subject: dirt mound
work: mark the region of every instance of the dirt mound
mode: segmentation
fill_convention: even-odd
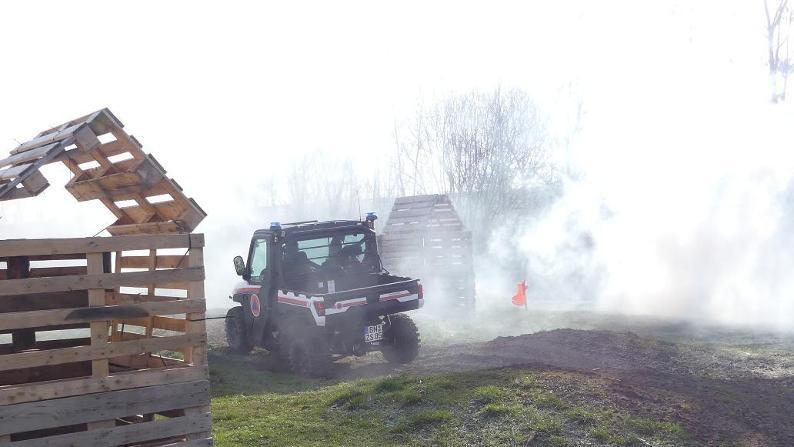
[[[455,371],[522,365],[532,365],[577,370],[611,369],[632,370],[661,369],[667,371],[676,369],[676,351],[674,345],[649,338],[642,337],[630,332],[623,333],[604,331],[592,331],[569,329],[558,329],[530,334],[498,338],[487,342],[426,349],[417,366],[436,370]]]

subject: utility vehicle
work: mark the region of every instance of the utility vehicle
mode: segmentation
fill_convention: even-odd
[[[419,280],[393,275],[384,269],[378,253],[374,224],[377,216],[370,212],[364,220],[347,220],[298,222],[284,225],[273,223],[269,228],[254,231],[246,261],[240,255],[234,258],[235,271],[244,279],[234,290],[231,299],[239,304],[229,310],[226,319],[226,334],[229,347],[239,353],[248,353],[255,345],[279,353],[293,371],[304,374],[325,374],[334,356],[363,355],[371,351],[381,351],[388,362],[409,363],[418,355],[420,341],[418,331],[413,321],[403,313],[423,306],[423,291]]]

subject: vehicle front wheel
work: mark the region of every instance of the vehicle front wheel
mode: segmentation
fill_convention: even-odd
[[[417,357],[420,346],[420,339],[418,330],[414,322],[407,315],[401,314],[397,314],[389,316],[390,324],[388,324],[384,331],[384,336],[381,347],[382,354],[388,362],[404,364],[409,363]]]
[[[248,354],[254,346],[248,341],[248,335],[245,326],[243,310],[239,305],[228,310],[225,322],[225,328],[227,343],[231,351],[240,354]]]

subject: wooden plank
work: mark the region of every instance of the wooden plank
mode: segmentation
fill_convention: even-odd
[[[0,407],[0,434],[6,434],[37,430],[101,420],[113,419],[138,414],[145,414],[190,407],[209,403],[209,382],[205,380],[100,393],[34,402],[28,402]]]
[[[186,332],[189,334],[206,334],[206,324],[204,312],[187,313],[187,322]],[[186,362],[202,365],[207,363],[207,347],[205,343],[188,348],[184,353]],[[204,281],[191,281],[188,288],[188,300],[195,301],[203,302],[205,299],[205,294]],[[203,249],[197,247],[190,250],[188,263],[191,268],[203,268]]]
[[[54,267],[34,268],[30,269],[30,273],[29,277],[35,278],[63,276],[76,275],[84,275],[88,273],[86,267],[78,266],[70,266],[68,267]]]
[[[135,304],[153,302],[173,301],[176,298],[168,296],[147,295],[135,294],[131,294],[116,292],[106,292],[106,302],[110,305],[118,305]]]
[[[98,149],[106,157],[111,157],[128,152],[130,152],[130,148],[126,141],[116,140],[101,144]],[[63,161],[68,158],[78,164],[86,163],[95,159],[92,156],[84,152],[75,149],[67,151],[58,158],[58,161]]]
[[[187,255],[161,255],[156,257],[156,268],[160,269],[167,268],[177,268],[187,266]],[[120,260],[120,268],[150,268],[150,256],[122,256]]]
[[[30,349],[41,350],[57,349],[69,347],[90,345],[91,339],[89,338],[67,338],[63,339],[36,341],[34,345],[30,347]],[[0,350],[5,355],[13,353],[12,345],[0,345],[1,346],[7,346],[9,350],[1,349]]]
[[[129,272],[42,278],[11,280],[5,280],[0,291],[0,296],[24,294],[95,289],[112,289],[116,287],[143,287],[153,283],[158,284],[177,283],[185,281],[200,281],[204,279],[204,272],[203,267],[189,267],[191,268],[138,272]]]
[[[13,256],[26,256],[72,254],[81,254],[95,252],[105,252],[152,249],[204,247],[204,234],[191,234],[189,235],[146,235],[111,237],[60,239],[22,239],[0,240],[0,257]]]
[[[113,193],[117,191],[124,193],[139,193],[144,190],[145,186],[140,184],[140,177],[135,173],[124,172],[107,175],[106,176],[79,181],[71,181],[66,185],[66,189],[79,201],[85,201],[107,197],[117,200],[121,200]]]
[[[29,383],[0,387],[0,405],[5,405],[67,397],[95,393],[183,382],[188,382],[208,378],[208,370],[206,365],[191,367],[151,369],[113,374],[107,377],[68,379],[34,383]]]
[[[73,308],[24,312],[0,313],[0,331],[24,328],[40,327],[62,324],[87,323],[97,321],[131,319],[161,315],[173,315],[194,312],[202,312],[206,309],[205,300],[177,300],[171,296],[170,301],[143,303],[132,305],[112,305],[96,306],[85,308]],[[101,290],[102,294],[105,295],[105,291]]]
[[[189,334],[178,336],[162,337],[140,340],[121,342],[108,343],[98,347],[90,346],[84,346],[44,351],[26,352],[3,356],[3,361],[0,365],[0,371],[27,368],[71,362],[76,362],[138,354],[145,352],[154,352],[164,350],[180,350],[186,347],[206,342],[206,334]]]
[[[198,431],[209,431],[211,427],[211,417],[209,413],[198,414],[162,420],[151,421],[125,425],[117,427],[79,432],[23,441],[12,443],[10,447],[71,447],[75,446],[86,447],[102,447],[144,442],[181,436]]]
[[[148,325],[155,329],[162,329],[177,332],[186,332],[187,322],[185,319],[158,316],[154,316],[152,317],[148,317],[133,319],[121,319],[117,320],[118,323],[128,325],[133,325],[145,327]]]
[[[398,205],[406,205],[424,202],[431,202],[436,203],[442,195],[418,195],[414,196],[400,197],[396,198],[394,202],[395,207]]]
[[[20,164],[34,161],[44,156],[52,149],[56,147],[59,143],[54,143],[32,150],[5,158],[5,159],[0,160],[0,167]]]
[[[11,151],[12,156],[18,154],[56,142],[59,142],[71,139],[73,133],[79,129],[84,124],[77,124],[58,132],[56,132],[35,138],[22,144],[15,149]]]
[[[0,180],[10,180],[20,176],[28,169],[33,167],[33,164],[23,164],[21,165],[13,166],[0,171]]]
[[[105,229],[113,236],[143,235],[146,234],[158,234],[181,233],[185,231],[183,226],[175,222],[149,222],[151,223],[139,224],[121,224],[115,223]]]
[[[108,337],[109,325],[109,321],[91,321],[90,328],[91,347],[99,349],[108,344],[109,340]],[[87,256],[87,273],[94,275],[104,273],[103,258],[103,253],[89,253]],[[105,293],[104,289],[90,289],[88,293],[89,308],[104,307],[105,303]],[[109,364],[107,358],[92,360],[92,373],[93,377],[105,377],[109,375]],[[115,423],[112,419],[111,420],[89,421],[88,430],[114,427]],[[92,133],[89,128],[88,132]]]

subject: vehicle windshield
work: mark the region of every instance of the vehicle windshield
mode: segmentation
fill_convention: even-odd
[[[310,269],[317,272],[338,273],[378,273],[382,271],[382,267],[378,254],[374,236],[372,233],[352,231],[348,233],[334,233],[320,236],[312,235],[304,239],[288,240],[283,247],[285,265],[294,268]]]

